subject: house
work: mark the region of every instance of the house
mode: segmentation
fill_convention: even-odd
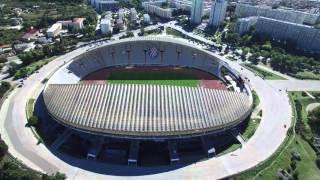
[[[29,31],[24,34],[21,38],[22,41],[26,41],[28,42],[34,40],[36,40],[38,37],[39,33],[38,29],[31,28]]]

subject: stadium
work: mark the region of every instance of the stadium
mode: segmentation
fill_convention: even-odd
[[[137,165],[153,164],[154,159],[160,162],[171,164],[188,162],[201,159],[196,155],[199,150],[207,157],[212,157],[223,147],[234,141],[234,137],[230,137],[230,131],[239,128],[251,113],[253,104],[251,90],[239,74],[231,68],[223,61],[208,51],[198,48],[186,41],[169,38],[133,38],[110,42],[106,45],[94,47],[86,52],[67,62],[54,73],[48,81],[38,101],[45,107],[45,114],[36,109],[42,119],[52,119],[43,125],[43,131],[52,149],[77,154],[82,157],[120,164]]]

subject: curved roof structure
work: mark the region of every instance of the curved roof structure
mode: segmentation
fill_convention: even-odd
[[[151,85],[99,84],[81,84],[59,85],[50,84],[46,89],[44,93],[44,100],[50,115],[63,124],[79,129],[96,133],[124,136],[153,137],[161,137],[191,135],[203,134],[232,127],[238,124],[246,118],[251,111],[252,101],[251,97],[244,93],[240,93],[228,91],[203,88]]]
[[[146,37],[142,38],[132,38],[115,41],[96,47],[75,57],[56,72],[48,81],[43,94],[45,103],[50,114],[57,121],[69,127],[91,133],[112,136],[124,136],[132,138],[164,138],[193,136],[225,130],[234,127],[244,120],[251,113],[252,97],[250,89],[245,85],[237,92],[200,88],[152,85],[125,85],[105,84],[101,85],[93,84],[89,85],[78,84],[81,79],[91,73],[104,68],[123,66],[175,66],[195,68],[212,74],[219,78],[223,78],[220,68],[225,67],[234,75],[236,82],[239,77],[228,65],[210,52],[198,48],[187,42],[169,38],[155,38]]]

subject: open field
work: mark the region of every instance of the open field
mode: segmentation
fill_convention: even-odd
[[[242,66],[243,66],[247,69],[255,73],[259,76],[265,79],[272,80],[286,80],[286,79],[280,76],[270,72],[268,72],[262,69],[257,67],[257,66],[249,64],[242,64]]]

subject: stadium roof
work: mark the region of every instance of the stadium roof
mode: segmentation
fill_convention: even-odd
[[[109,135],[149,137],[161,137],[191,135],[201,134],[232,127],[244,120],[251,113],[252,99],[247,94],[228,91],[203,88],[151,85],[115,84],[68,84],[70,85],[49,84],[44,91],[44,100],[50,114],[61,123],[68,126],[82,130]]]

